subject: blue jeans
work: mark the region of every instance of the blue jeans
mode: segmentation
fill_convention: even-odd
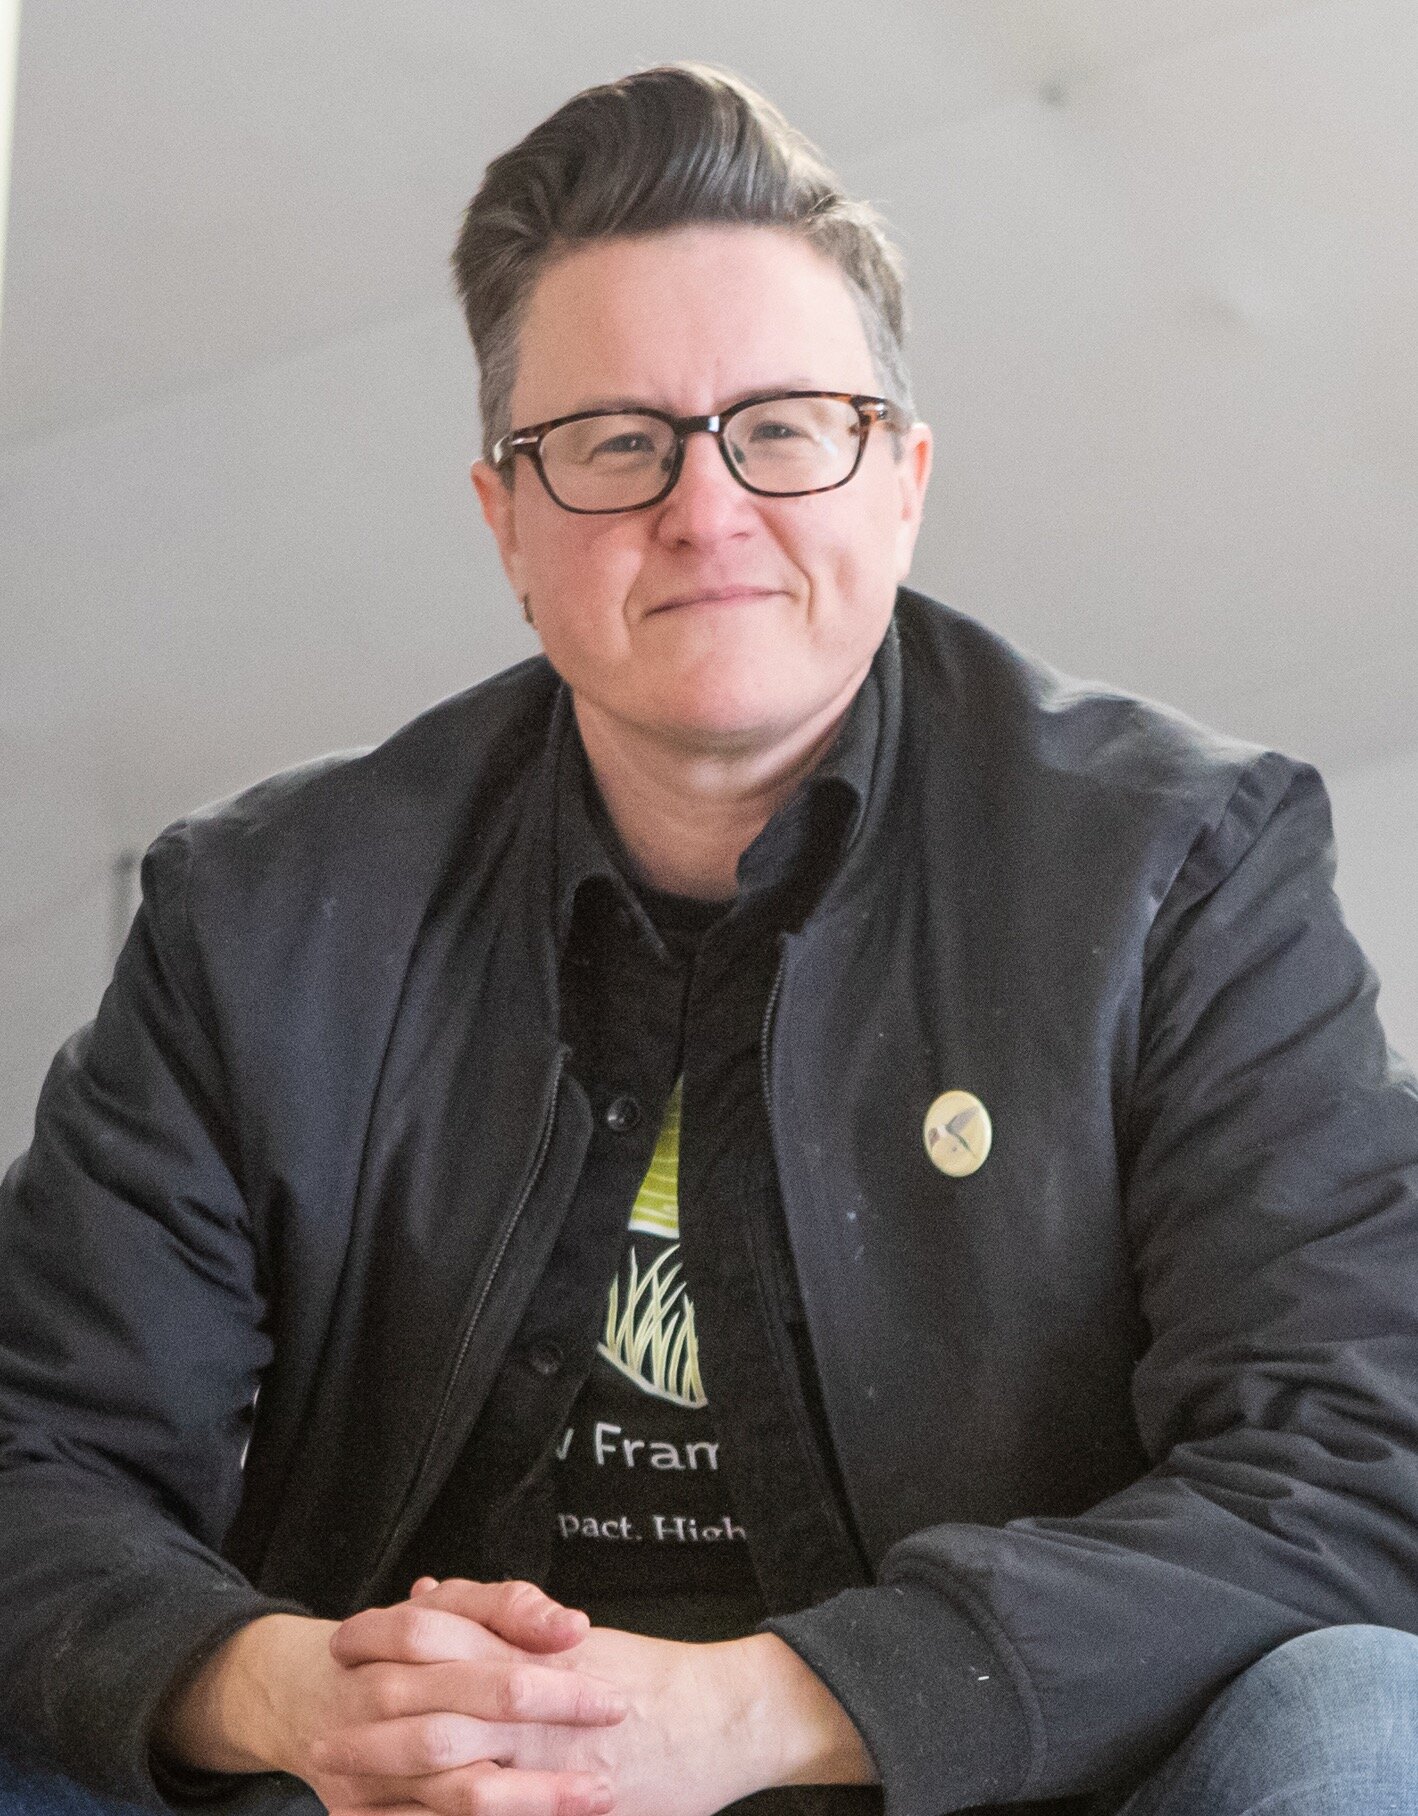
[[[1418,1637],[1378,1627],[1350,1626],[1319,1630],[1283,1645],[1240,1676],[1220,1695],[1177,1751],[1114,1812],[1114,1816],[1413,1816],[1418,1810]],[[15,1766],[0,1757],[0,1816],[139,1816],[135,1806],[93,1796],[67,1779]]]
[[[1177,1751],[1122,1806],[1115,1816],[1411,1816],[1418,1811],[1418,1636],[1377,1627],[1346,1626],[1318,1630],[1279,1647],[1237,1678],[1216,1700]]]

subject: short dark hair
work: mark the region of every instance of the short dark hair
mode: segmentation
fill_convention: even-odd
[[[451,262],[481,373],[481,406],[485,456],[506,431],[522,321],[534,283],[553,260],[582,243],[621,236],[639,236],[690,224],[743,224],[779,227],[795,233],[836,264],[856,299],[883,391],[910,414],[912,407],[903,351],[904,317],[901,260],[871,205],[849,198],[817,149],[762,96],[727,71],[689,62],[659,66],[580,92],[490,165],[467,210]]]

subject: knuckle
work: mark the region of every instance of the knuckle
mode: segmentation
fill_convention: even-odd
[[[597,1726],[606,1720],[611,1711],[610,1699],[603,1688],[584,1683],[579,1683],[574,1694],[574,1720],[589,1726]]]
[[[447,1722],[435,1717],[421,1723],[418,1732],[418,1749],[421,1756],[420,1763],[423,1768],[435,1772],[445,1770],[458,1763],[456,1734]]]
[[[313,1737],[309,1744],[309,1757],[312,1768],[319,1775],[341,1776],[350,1774],[351,1766],[349,1744],[343,1735],[336,1733],[322,1733]]]
[[[593,1730],[580,1737],[570,1768],[578,1772],[601,1778],[614,1778],[618,1754],[601,1732]]]
[[[338,1625],[330,1640],[330,1652],[340,1664],[353,1665],[377,1656],[387,1636],[387,1612],[381,1609],[368,1609],[349,1617]]]
[[[405,1699],[402,1692],[404,1679],[401,1671],[380,1665],[367,1666],[363,1686],[367,1695],[369,1709],[374,1718],[384,1720],[399,1716],[405,1712]]]
[[[518,1580],[511,1580],[502,1585],[502,1599],[504,1608],[510,1613],[527,1613],[543,1602],[543,1592],[530,1582]]]
[[[435,1614],[430,1610],[419,1607],[406,1607],[401,1613],[403,1628],[403,1643],[410,1652],[422,1656],[434,1653],[436,1647],[439,1624]]]
[[[496,1788],[499,1768],[486,1761],[472,1767],[463,1777],[458,1789],[458,1803],[464,1816],[491,1816],[496,1809],[499,1800]]]
[[[521,1667],[513,1666],[499,1676],[499,1712],[503,1719],[513,1721],[526,1718],[532,1711],[536,1690],[535,1680],[529,1671]]]
[[[580,1784],[570,1784],[560,1783],[553,1794],[553,1816],[584,1816],[591,1803],[588,1786]]]

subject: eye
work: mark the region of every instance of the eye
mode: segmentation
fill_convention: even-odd
[[[655,455],[656,450],[653,438],[644,430],[626,430],[603,438],[588,449],[586,458],[591,459],[625,457],[649,457]]]
[[[557,426],[548,432],[542,444],[543,462],[554,467],[565,466],[609,472],[637,472],[653,467],[667,446],[674,447],[672,433],[657,420],[632,413],[617,412],[586,416]]]
[[[801,423],[796,423],[779,418],[757,419],[752,426],[750,439],[755,442],[777,442],[813,439]]]

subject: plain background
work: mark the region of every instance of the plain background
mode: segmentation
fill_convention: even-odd
[[[1224,729],[1317,761],[1333,787],[1345,908],[1385,980],[1380,1006],[1394,1044],[1418,1054],[1418,688],[1413,575],[1418,571],[1418,13],[1409,0],[744,0],[610,5],[413,0],[24,0],[20,23],[0,371],[0,1162],[22,1147],[48,1055],[93,1009],[131,906],[131,855],[184,809],[316,752],[375,741],[420,708],[531,648],[474,509],[465,470],[477,447],[476,376],[445,271],[459,213],[487,161],[578,87],[666,58],[696,56],[731,66],[764,89],[886,215],[910,263],[915,387],[940,453],[915,581],[1071,671],[1164,699]]]

